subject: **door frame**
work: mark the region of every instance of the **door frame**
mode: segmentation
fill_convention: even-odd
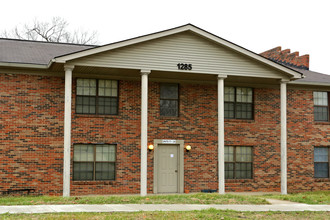
[[[178,150],[178,186],[177,193],[183,193],[184,191],[184,141],[182,140],[176,140],[160,139],[155,139],[154,142],[154,157],[153,176],[154,176],[153,181],[153,190],[156,195],[158,192],[158,175],[157,171],[158,165],[158,145],[178,145],[179,149]]]

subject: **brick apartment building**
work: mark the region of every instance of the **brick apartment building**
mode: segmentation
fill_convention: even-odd
[[[309,56],[275,48],[259,55],[194,26],[189,24],[180,27],[102,46],[96,46],[0,39],[0,191],[34,189],[36,194],[62,195],[113,194],[181,193],[185,192],[216,191],[220,193],[256,191],[265,192],[288,192],[330,189],[329,166],[330,137],[329,106],[330,76],[309,70]]]

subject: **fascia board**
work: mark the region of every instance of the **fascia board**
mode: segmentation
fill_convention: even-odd
[[[12,67],[27,68],[44,69],[48,69],[51,64],[51,62],[47,65],[40,64],[36,64],[20,63],[3,62],[0,62],[0,66],[3,67]]]

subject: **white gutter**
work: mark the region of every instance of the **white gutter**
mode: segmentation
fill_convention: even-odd
[[[52,63],[52,61],[50,61],[49,64],[46,65],[42,64],[36,64],[20,63],[3,62],[0,62],[0,67],[11,67],[26,68],[43,69],[48,69]]]

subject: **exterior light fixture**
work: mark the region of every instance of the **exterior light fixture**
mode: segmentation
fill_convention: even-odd
[[[189,152],[191,150],[191,146],[189,145],[186,146],[186,151]]]
[[[151,151],[155,148],[154,147],[152,144],[148,146],[149,151]]]

